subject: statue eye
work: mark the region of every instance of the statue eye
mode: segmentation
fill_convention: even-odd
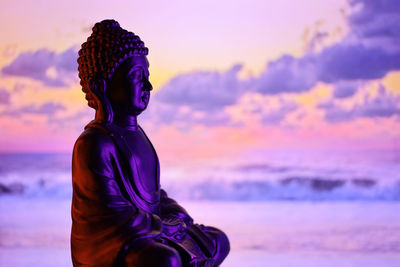
[[[136,70],[132,72],[130,76],[135,80],[137,81],[141,81],[143,78],[143,71],[141,70]]]

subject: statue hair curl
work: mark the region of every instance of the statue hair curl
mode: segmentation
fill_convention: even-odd
[[[137,55],[148,55],[148,50],[138,36],[133,33],[121,28],[118,22],[114,20],[105,20],[96,23],[92,29],[92,33],[82,45],[79,51],[78,64],[79,77],[82,88],[89,106],[96,110],[95,120],[99,122],[112,122],[113,116],[112,106],[106,96],[107,87],[117,67],[125,60],[129,57]]]

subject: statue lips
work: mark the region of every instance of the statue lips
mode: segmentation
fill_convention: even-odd
[[[141,100],[147,105],[149,101],[150,96],[150,92],[148,91],[144,91],[142,94]]]

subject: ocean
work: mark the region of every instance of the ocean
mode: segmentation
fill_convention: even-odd
[[[254,151],[250,155],[228,160],[185,162],[164,165],[161,158],[161,184],[168,194],[186,208],[196,222],[215,226],[225,231],[231,242],[231,252],[222,266],[315,266],[400,266],[400,205],[400,153],[396,151],[364,151],[360,152],[316,151]],[[70,211],[72,189],[71,182],[71,154],[1,154],[0,159],[0,266],[71,266],[69,240],[71,222]]]

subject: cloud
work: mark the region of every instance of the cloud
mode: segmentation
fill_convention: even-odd
[[[308,91],[319,81],[327,83],[336,84],[335,96],[339,98],[349,96],[354,93],[355,88],[348,85],[353,81],[383,78],[389,71],[400,69],[400,42],[395,42],[400,34],[396,23],[400,13],[396,0],[386,1],[351,0],[350,4],[353,11],[348,17],[348,22],[350,29],[349,34],[341,41],[314,52],[313,48],[300,57],[285,55],[273,61],[268,62],[266,69],[262,74],[245,81],[239,81],[236,75],[242,65],[235,66],[226,73],[201,71],[177,76],[161,89],[157,97],[162,102],[178,105],[187,105],[197,110],[208,110],[229,105],[235,104],[244,91],[254,91],[267,95],[271,95],[283,93],[298,93]],[[392,40],[399,50],[387,50],[380,45],[369,45],[365,40],[375,38],[376,36],[385,37]],[[312,42],[316,42],[322,38],[326,38],[326,33],[317,32],[317,37],[311,38]],[[374,27],[374,32],[371,28],[370,18],[379,20],[379,25]],[[390,14],[393,18],[388,21],[381,19]],[[347,81],[347,86],[342,84]],[[394,29],[389,29],[392,25]]]
[[[41,49],[31,52],[24,52],[20,54],[8,65],[2,68],[2,74],[13,76],[25,77],[41,81],[46,85],[52,87],[62,87],[67,85],[69,80],[76,78],[77,74],[77,64],[76,60],[78,55],[77,52],[77,48],[74,46],[61,53],[56,53],[53,51],[46,49]]]
[[[298,109],[298,104],[297,104],[293,102],[289,102],[281,101],[279,108],[271,110],[262,114],[261,122],[264,124],[278,124],[286,118],[286,115]]]
[[[350,80],[365,79],[363,80],[382,78],[390,71],[400,69],[400,53],[389,53],[380,48],[369,48],[362,44],[350,44],[340,43],[324,49],[317,55],[315,55],[316,68],[318,75],[318,80],[321,81],[331,83],[339,82],[345,80]]]
[[[371,79],[383,78],[389,71],[400,69],[400,30],[398,26],[400,22],[400,8],[397,0],[384,0],[380,1],[368,0],[349,0],[352,11],[347,18],[349,29],[348,35],[340,42],[325,48],[321,53],[315,55],[317,64],[318,75],[319,81],[334,83],[342,80]]]
[[[343,82],[339,82],[335,84],[333,95],[336,98],[346,98],[354,95],[357,91],[360,85],[360,82],[356,81],[355,82],[351,81],[345,81]]]
[[[65,110],[67,108],[63,105],[58,103],[51,102],[47,102],[38,106],[34,105],[29,105],[23,106],[19,108],[13,108],[0,113],[0,115],[7,116],[15,117],[19,117],[25,114],[34,114],[45,115],[51,118],[52,117],[59,111]]]
[[[310,49],[301,57],[296,57],[285,55],[267,64],[267,68],[260,76],[255,78],[256,90],[264,94],[295,93],[308,91],[319,81],[335,84],[343,81],[366,80],[382,78],[390,71],[400,69],[400,27],[400,11],[398,2],[394,0],[376,1],[360,0],[349,1],[354,11],[348,16],[349,34],[342,40],[313,53],[314,49]],[[313,42],[327,36],[317,31],[317,36],[312,39],[310,46],[316,46]]]
[[[254,92],[250,92],[252,93],[247,93],[239,100],[237,104],[228,108],[229,113],[231,116],[233,121],[238,122],[238,124],[244,124],[250,121],[256,121],[266,125],[278,124],[284,120],[289,113],[294,111],[300,106],[289,96],[281,96],[277,95],[269,96]]]
[[[27,106],[24,107],[19,110],[22,113],[43,114],[46,114],[50,116],[60,110],[64,110],[65,108],[62,104],[50,102],[48,102],[39,106],[35,106],[31,105]]]
[[[189,128],[197,124],[212,126],[233,125],[231,118],[227,112],[224,107],[222,107],[206,110],[197,110],[191,107],[192,106],[172,104],[161,102],[153,99],[147,111],[145,111],[143,115],[139,116],[146,121],[151,121],[151,124],[156,125],[165,125],[174,124],[174,126],[178,128],[183,129]]]
[[[275,60],[268,62],[266,69],[259,76],[240,81],[237,77],[237,73],[243,66],[237,65],[225,72],[200,71],[176,76],[159,91],[155,98],[160,106],[154,114],[158,113],[161,121],[166,123],[179,122],[186,120],[195,123],[204,123],[208,125],[215,123],[228,124],[231,120],[225,111],[226,107],[237,105],[244,92],[255,92],[267,96],[271,96],[287,93],[295,94],[309,91],[319,82],[332,84],[334,89],[333,95],[336,99],[347,98],[355,94],[361,82],[384,77],[389,71],[400,69],[400,43],[393,42],[399,49],[388,50],[378,45],[373,45],[365,40],[374,39],[378,36],[398,40],[397,30],[388,30],[384,27],[392,25],[400,13],[398,8],[391,9],[395,1],[383,1],[375,2],[358,0],[349,2],[354,11],[348,16],[349,34],[340,41],[319,49],[308,49],[304,55],[299,57],[284,55]],[[367,102],[365,106],[356,108],[349,112],[335,106],[326,106],[328,119],[333,120],[357,116],[382,116],[390,113],[390,107],[385,111],[385,106],[377,106],[373,109],[373,103]],[[252,113],[257,113],[264,124],[278,123],[289,113],[295,110],[297,105],[281,104],[278,109],[266,111],[262,106],[269,103],[258,103],[258,109]],[[318,36],[311,38],[313,46],[327,36],[318,32]],[[371,25],[368,21],[369,17],[380,22],[379,26],[375,26],[373,35]],[[387,26],[381,18],[391,13],[392,18]],[[384,96],[388,102],[391,96]]]
[[[278,94],[284,92],[288,92],[293,93],[306,91],[315,85],[316,81],[315,71],[316,73],[314,58],[306,56],[301,58],[296,58],[289,55],[285,55],[274,61],[268,63],[267,68],[261,75],[254,80],[256,86],[256,90],[264,94]]]
[[[311,72],[306,69],[314,66],[305,60],[300,62],[292,56],[286,56],[278,62],[274,62],[268,66],[271,73],[243,80],[238,79],[238,73],[243,65],[236,65],[224,72],[212,71],[198,71],[179,75],[170,80],[167,84],[158,91],[153,98],[148,111],[143,115],[144,119],[160,124],[169,124],[174,123],[177,127],[184,128],[197,124],[201,124],[209,126],[220,125],[230,126],[241,124],[233,120],[229,110],[232,106],[239,105],[237,109],[249,116],[258,112],[260,122],[267,124],[279,123],[287,114],[297,108],[297,104],[278,101],[280,105],[274,105],[272,109],[267,98],[261,101],[253,100],[239,102],[245,93],[250,92],[269,95],[281,92],[277,88],[283,84],[292,92],[300,92],[305,90],[315,82],[315,77],[305,77]],[[289,69],[284,67],[292,63],[294,64]],[[287,80],[288,75],[293,78]]]
[[[145,120],[147,119],[159,124],[167,124],[174,123],[177,127],[186,128],[196,124],[202,124],[210,126],[217,125],[225,125],[232,124],[230,117],[225,109],[227,106],[234,105],[244,92],[244,84],[237,76],[243,65],[235,65],[228,70],[223,72],[215,71],[197,71],[176,76],[172,79],[155,94],[148,109],[143,116]]]
[[[235,104],[239,96],[244,92],[243,84],[237,77],[238,72],[242,69],[242,65],[235,65],[232,68],[225,72],[211,71],[198,71],[190,73],[178,75],[172,79],[156,94],[155,98],[160,101],[171,105],[178,106],[184,105],[189,106],[194,110],[196,110],[208,112],[220,109],[225,106]]]
[[[362,103],[355,104],[353,107],[347,109],[343,107],[339,104],[332,101],[319,105],[319,108],[325,109],[325,117],[328,121],[335,122],[347,121],[353,119],[361,117],[372,118],[387,117],[391,117],[395,115],[400,115],[400,96],[396,97],[386,90],[381,85],[376,96],[372,96],[369,94],[365,95]]]
[[[309,46],[304,55],[297,57],[289,55],[284,55],[275,60],[268,62],[266,68],[259,76],[249,78],[245,80],[238,80],[237,73],[242,66],[238,65],[226,72],[196,72],[180,75],[174,78],[160,90],[156,97],[160,104],[159,112],[160,120],[169,123],[187,120],[196,123],[212,124],[214,120],[219,123],[228,123],[232,120],[227,114],[225,108],[239,103],[245,92],[259,93],[265,96],[272,96],[284,93],[294,94],[308,92],[319,82],[331,84],[334,89],[333,94],[334,99],[343,99],[353,96],[359,89],[361,84],[370,80],[382,78],[391,71],[400,69],[400,30],[397,26],[400,22],[400,9],[397,1],[349,0],[352,10],[347,19],[349,27],[349,32],[342,40],[318,49],[312,49],[320,44],[322,40],[328,37],[326,33],[316,32],[317,36],[311,39]],[[344,109],[333,102],[320,106],[326,110],[326,118],[331,121],[344,120],[357,117],[376,117],[389,116],[398,112],[393,95],[381,94],[376,100],[366,99],[364,104],[349,110]],[[251,113],[257,115],[264,124],[278,123],[284,119],[287,114],[297,109],[297,104],[280,104],[276,110],[267,110],[261,106],[269,104],[265,102],[258,105]],[[243,110],[247,114],[251,114]]]
[[[360,88],[360,84],[369,80],[383,78],[388,72],[400,69],[400,30],[398,26],[400,21],[400,8],[396,0],[389,1],[359,0],[349,0],[352,11],[347,18],[349,33],[334,44],[326,44],[325,39],[329,39],[328,33],[318,31],[310,39],[309,45],[304,55],[297,57],[289,55],[284,55],[267,63],[265,70],[260,75],[244,79],[237,78],[242,65],[235,65],[225,71],[196,71],[175,76],[153,96],[149,108],[142,116],[158,124],[173,124],[184,127],[197,124],[214,125],[233,125],[234,121],[230,112],[231,107],[238,105],[246,93],[259,94],[268,97],[306,93],[320,82],[332,84],[334,100],[319,107],[326,110],[326,118],[331,121],[362,116],[388,116],[393,108],[393,103],[389,103],[391,95],[380,96],[387,102],[379,104],[366,101],[365,105],[348,110],[337,104],[339,100],[344,100],[354,95]],[[76,47],[72,47],[61,53],[56,53],[47,49],[41,49],[34,52],[25,52],[16,57],[8,66],[3,67],[2,72],[7,75],[26,77],[41,81],[48,86],[66,86],[67,80],[63,77],[73,77],[77,79]],[[299,106],[293,103],[281,103],[274,109],[267,109],[268,101],[263,98],[266,102],[257,103],[249,114],[256,116],[265,124],[279,123]],[[38,113],[53,109],[57,110],[56,106],[41,107],[31,106],[18,112]]]
[[[350,4],[357,10],[348,17],[349,26],[350,24],[352,30],[351,35],[355,36],[359,39],[363,40],[367,45],[380,47],[382,49],[393,51],[399,51],[400,31],[398,26],[400,23],[400,6],[397,0],[383,0],[379,1],[369,0],[350,0]]]
[[[49,116],[48,119],[49,124],[53,125],[54,126],[58,129],[72,129],[79,133],[80,132],[82,131],[86,124],[87,125],[93,118],[94,120],[95,111],[91,108],[90,108],[86,106],[69,114],[63,114],[60,116],[54,117],[56,116]],[[64,110],[62,107],[60,110]]]
[[[5,89],[0,88],[0,105],[8,105],[10,102],[10,93]]]

